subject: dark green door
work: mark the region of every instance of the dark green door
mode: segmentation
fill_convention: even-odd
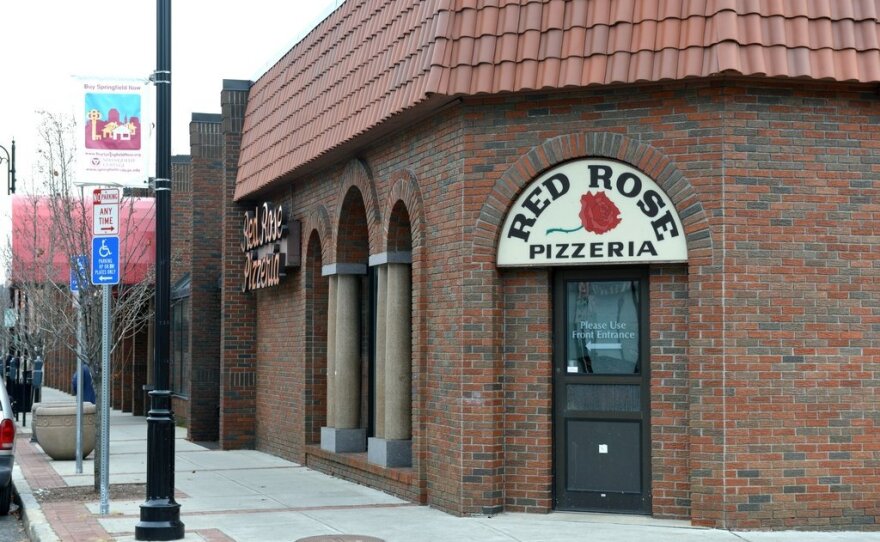
[[[647,273],[639,267],[596,271],[561,271],[556,274],[554,288],[555,494],[556,509],[651,514],[648,352],[648,306]]]

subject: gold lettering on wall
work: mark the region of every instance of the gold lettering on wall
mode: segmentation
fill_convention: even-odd
[[[286,243],[282,243],[289,234],[282,205],[274,206],[267,202],[245,213],[243,222],[241,248],[245,256],[244,280],[242,286],[242,292],[277,286],[285,275],[286,261]]]
[[[244,274],[243,292],[280,285],[280,279],[285,276],[284,270],[284,255],[276,252],[262,256],[257,256],[253,253],[247,253]]]

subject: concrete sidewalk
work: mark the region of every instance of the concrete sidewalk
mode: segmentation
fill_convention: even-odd
[[[176,493],[188,541],[292,541],[315,536],[362,535],[390,542],[437,541],[521,542],[650,540],[659,542],[720,541],[750,541],[759,542],[880,541],[879,532],[734,532],[690,527],[688,522],[619,515],[558,513],[543,515],[506,513],[492,517],[458,518],[428,507],[415,505],[375,490],[328,476],[259,451],[212,451],[185,440],[185,429],[178,428],[176,443]],[[110,514],[101,517],[98,497],[92,502],[38,502],[32,491],[43,488],[94,484],[92,456],[83,462],[83,474],[76,475],[74,461],[53,461],[35,444],[29,443],[30,429],[22,426],[17,441],[14,481],[24,509],[24,518],[32,540],[43,542],[63,541],[134,540],[134,530],[144,498],[127,501],[110,501]],[[113,410],[110,422],[110,484],[141,483],[146,480],[146,419]],[[44,389],[44,401],[73,399],[54,389]]]

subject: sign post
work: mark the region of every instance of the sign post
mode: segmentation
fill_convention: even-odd
[[[77,344],[76,355],[77,359],[76,368],[77,381],[76,400],[77,407],[76,412],[76,439],[75,462],[75,474],[82,474],[82,419],[83,387],[81,383],[82,377],[82,365],[85,348],[84,320],[82,312],[79,283],[85,279],[88,262],[86,255],[75,256],[74,261],[75,265],[71,266],[70,279],[70,291],[75,294],[74,303],[77,313]]]
[[[102,286],[102,353],[101,406],[101,452],[99,477],[101,498],[100,505],[100,515],[107,515],[109,511],[109,417],[110,413],[109,402],[110,343],[111,339],[110,326],[110,308],[111,286],[119,283],[119,211],[120,191],[116,189],[95,189],[94,200],[91,280],[92,284]],[[79,374],[78,390],[82,388],[82,375]]]

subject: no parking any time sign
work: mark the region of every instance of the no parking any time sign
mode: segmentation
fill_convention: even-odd
[[[117,187],[110,189],[94,189],[94,198],[93,231],[93,236],[111,236],[119,234],[119,215],[120,191]]]

